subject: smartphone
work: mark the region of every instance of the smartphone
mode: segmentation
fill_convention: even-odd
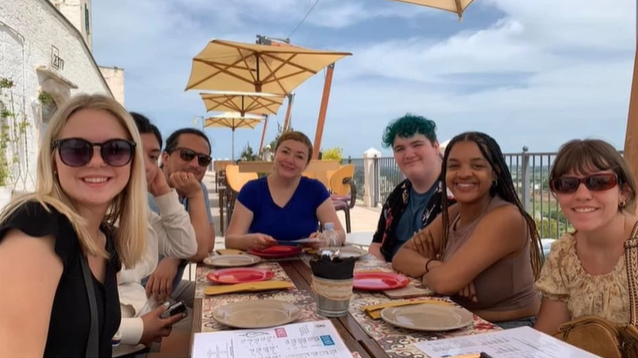
[[[183,314],[185,318],[187,314],[187,309],[185,304],[182,300],[170,306],[160,317],[164,319],[171,317],[178,314]]]

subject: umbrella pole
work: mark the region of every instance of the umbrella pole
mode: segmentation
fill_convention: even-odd
[[[285,132],[289,130],[290,124],[291,108],[293,104],[294,94],[288,94],[287,96],[288,100],[288,104],[284,123],[283,132]]]
[[[624,157],[629,166],[631,171],[635,177],[638,177],[638,46],[636,49],[634,64],[633,77],[630,98],[627,124],[624,151]]]
[[[318,159],[321,148],[321,143],[327,109],[331,88],[331,86],[334,68],[334,62],[328,66],[325,80],[324,85],[323,94],[315,136],[314,144],[314,148],[313,159]]]
[[[264,117],[263,126],[261,139],[260,143],[259,152],[257,153],[261,154],[262,152],[263,147],[265,138],[266,129],[268,124],[268,120],[269,116],[267,115],[265,116]]]
[[[232,128],[232,151],[231,158],[234,163],[235,161],[235,128]]]

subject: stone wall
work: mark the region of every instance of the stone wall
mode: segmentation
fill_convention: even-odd
[[[2,101],[7,105],[13,106],[13,112],[22,118],[26,117],[29,123],[24,142],[17,145],[20,163],[13,168],[17,181],[15,190],[31,190],[35,185],[35,172],[36,158],[40,145],[40,137],[47,124],[41,121],[42,110],[38,97],[41,90],[47,91],[59,105],[75,93],[97,93],[112,94],[80,32],[47,0],[21,0],[19,1],[0,1],[0,74],[0,78],[6,78],[15,82],[15,87],[2,91]]]
[[[76,28],[80,32],[90,50],[92,48],[92,23],[91,19],[92,15],[91,2],[90,0],[49,0]]]
[[[124,106],[125,95],[124,94],[124,69],[116,67],[100,67],[100,70],[108,85],[114,97],[118,102]]]

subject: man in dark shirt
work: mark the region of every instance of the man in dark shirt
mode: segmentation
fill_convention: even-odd
[[[421,116],[407,114],[391,122],[384,131],[383,140],[384,147],[392,147],[396,163],[406,179],[395,187],[384,203],[375,234],[368,251],[381,260],[390,261],[401,246],[412,237],[414,233],[427,226],[441,211],[441,199],[451,200],[443,191],[440,176],[441,172],[442,158],[436,134],[436,123]]]

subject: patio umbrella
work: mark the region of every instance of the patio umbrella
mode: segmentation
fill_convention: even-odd
[[[456,13],[459,17],[459,19],[462,18],[463,13],[468,6],[474,1],[472,0],[393,0],[397,1],[414,4],[435,8]]]
[[[220,92],[213,93],[199,93],[204,103],[207,111],[226,111],[237,112],[243,115],[248,113],[259,114],[271,114],[276,115],[284,100],[285,96],[265,93]]]
[[[625,135],[624,152],[624,157],[629,166],[632,173],[635,177],[638,177],[638,8],[637,10],[636,19],[637,25],[636,32],[637,38],[636,47],[634,55],[634,62],[632,84],[630,91],[628,116]],[[636,205],[633,212],[638,213],[638,205]]]
[[[326,67],[352,53],[316,50],[293,46],[277,46],[234,42],[215,39],[209,42],[205,48],[193,59],[192,68],[186,90],[197,89],[204,90],[250,92],[262,92],[285,95],[290,93],[303,82]]]
[[[234,112],[228,112],[209,117],[204,122],[204,127],[208,127],[215,128],[213,127],[230,128],[232,132],[232,159],[234,162],[235,148],[235,130],[239,128],[246,128],[253,129],[261,122],[264,117],[260,115],[253,115],[247,114],[242,116],[240,113]]]

